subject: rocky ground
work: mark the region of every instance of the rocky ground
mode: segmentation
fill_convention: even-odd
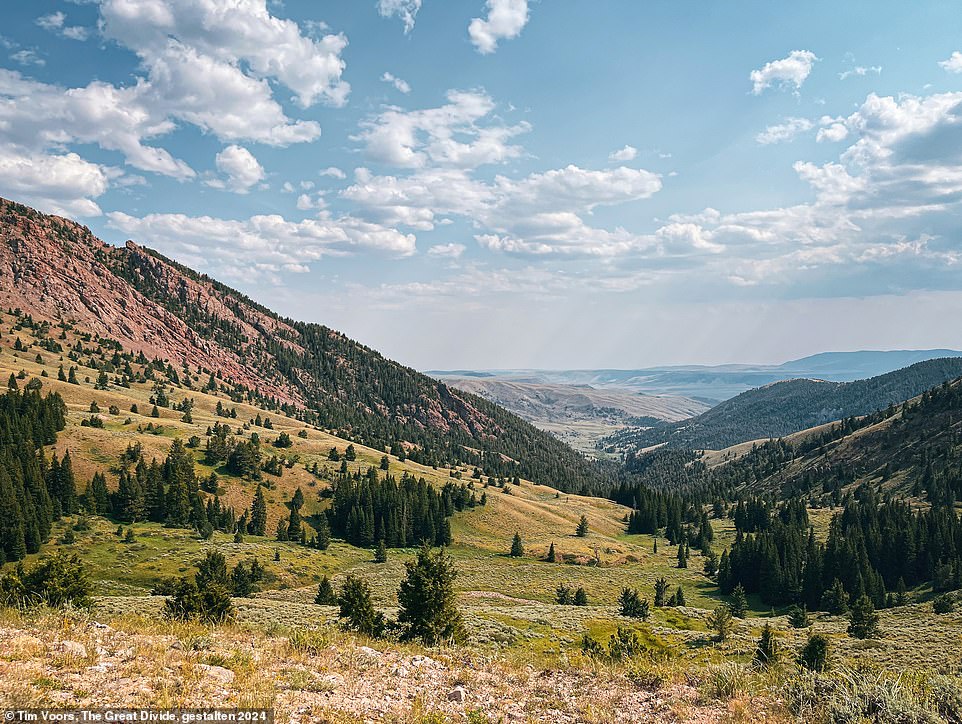
[[[406,645],[364,641],[334,630],[298,632],[288,636],[272,636],[232,627],[210,629],[129,618],[104,623],[83,618],[59,617],[31,618],[8,614],[0,624],[0,706],[154,707],[203,706],[274,707],[277,722],[547,722],[555,724],[586,722],[719,722],[760,717],[749,701],[702,701],[696,688],[687,683],[633,680],[622,671],[605,667],[544,670],[492,658],[465,649],[421,650]]]

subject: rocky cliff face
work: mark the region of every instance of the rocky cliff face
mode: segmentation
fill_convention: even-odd
[[[189,276],[170,264],[151,255],[131,241],[123,248],[114,247],[94,237],[87,227],[59,217],[44,215],[18,204],[0,198],[0,303],[5,307],[19,307],[36,318],[75,323],[84,331],[120,342],[125,348],[170,361],[175,364],[222,371],[223,375],[249,387],[261,387],[282,401],[302,402],[298,391],[278,380],[266,380],[262,371],[245,362],[245,350],[260,333],[276,333],[281,326],[276,320],[242,304],[230,309],[209,283]],[[184,320],[141,292],[116,270],[125,268],[149,268],[168,294],[189,298],[210,314],[243,330],[249,340],[237,349],[229,349],[203,337]]]

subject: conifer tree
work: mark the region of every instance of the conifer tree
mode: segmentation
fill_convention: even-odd
[[[852,606],[849,625],[847,630],[850,636],[860,639],[876,638],[880,635],[879,626],[879,616],[874,607],[871,600],[868,596],[863,595],[857,599]]]
[[[263,536],[266,534],[267,519],[267,508],[262,486],[258,485],[250,510],[250,517],[247,532],[252,535]]]
[[[454,583],[457,573],[450,558],[442,548],[434,555],[426,544],[418,552],[416,560],[405,563],[406,575],[398,589],[399,614],[398,621],[405,627],[404,638],[421,640],[429,646],[444,640],[460,638],[463,634],[461,616],[456,604],[456,594]]]
[[[374,559],[374,563],[386,563],[388,559],[387,549],[383,538],[378,540],[375,552]]]
[[[327,575],[324,575],[321,579],[315,599],[315,603],[319,605],[336,605],[337,599],[332,585]]]
[[[372,637],[380,637],[383,633],[385,625],[384,615],[374,608],[370,587],[364,580],[350,573],[345,579],[338,597],[339,613],[340,618],[346,619],[346,625],[351,629]]]
[[[728,639],[734,629],[735,625],[730,607],[723,604],[715,608],[709,619],[709,624],[716,633],[717,640],[723,642]]]
[[[788,619],[789,623],[792,627],[798,629],[803,628],[807,628],[812,624],[808,615],[806,606],[804,604],[801,606],[794,606],[790,609]]]
[[[730,604],[732,615],[739,618],[744,618],[747,612],[748,605],[745,591],[741,584],[738,584],[732,592]]]
[[[510,557],[522,557],[524,553],[523,543],[519,532],[516,532],[513,539],[510,551]]]
[[[677,557],[677,566],[679,569],[683,569],[687,568],[687,558],[685,545],[679,544],[678,548]]]
[[[573,598],[573,593],[570,587],[564,584],[559,584],[556,590],[556,602],[560,605],[571,605]]]
[[[584,515],[582,515],[576,530],[576,535],[579,537],[586,537],[589,530],[589,523],[587,517]]]
[[[811,633],[799,656],[799,663],[806,668],[812,671],[821,672],[827,668],[830,655],[830,643],[828,637],[821,634]]]
[[[778,657],[778,642],[775,633],[767,621],[764,626],[760,637],[756,645],[754,656],[754,660],[763,666],[768,666],[774,664]]]
[[[573,605],[578,606],[588,606],[588,597],[586,592],[583,587],[579,587],[575,592],[573,600]]]
[[[664,607],[666,604],[666,596],[668,588],[668,584],[665,578],[661,577],[656,581],[655,586],[654,607]]]
[[[552,542],[549,547],[549,549],[546,557],[546,561],[550,563],[556,563],[557,559],[554,542]]]

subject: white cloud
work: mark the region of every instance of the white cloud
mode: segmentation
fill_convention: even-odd
[[[471,41],[480,53],[485,54],[493,53],[497,48],[499,40],[506,39],[512,39],[518,36],[528,21],[529,13],[527,0],[486,0],[487,18],[474,18],[469,25],[468,30]]]
[[[816,135],[816,142],[838,142],[845,139],[848,135],[848,129],[843,118],[834,118],[830,116],[823,116],[819,121],[820,128]]]
[[[809,119],[794,117],[790,117],[785,119],[783,123],[770,126],[760,133],[755,136],[756,142],[762,145],[767,145],[790,141],[794,139],[798,134],[805,132],[811,129],[814,125]]]
[[[319,175],[325,177],[330,177],[342,180],[346,178],[346,174],[341,169],[337,167],[332,166],[319,171]]]
[[[381,77],[382,81],[392,84],[395,88],[395,89],[404,94],[410,93],[411,89],[410,85],[405,81],[395,76],[389,72],[384,72]]]
[[[854,68],[844,71],[839,74],[839,80],[845,80],[852,76],[862,77],[872,73],[880,75],[882,71],[882,66],[872,66],[868,67],[862,66],[855,66]]]
[[[264,170],[255,157],[245,148],[232,144],[216,155],[215,161],[218,171],[227,178],[223,180],[217,179],[207,181],[210,186],[223,187],[240,194],[247,194],[250,189],[264,178]]]
[[[22,49],[13,53],[9,56],[11,60],[21,65],[26,66],[32,65],[41,67],[45,66],[46,62],[43,58],[38,55],[37,52],[31,49]]]
[[[962,52],[954,51],[948,59],[939,62],[938,65],[946,71],[953,73],[962,73]]]
[[[403,21],[405,34],[410,33],[414,28],[416,16],[421,6],[422,0],[378,0],[378,11],[382,17],[386,17],[397,16]]]
[[[589,227],[581,217],[604,205],[614,205],[647,198],[661,189],[660,177],[645,170],[620,168],[603,171],[590,171],[572,166],[529,175],[518,181],[499,176],[490,184],[470,178],[462,169],[426,169],[407,177],[375,176],[365,169],[357,170],[356,183],[341,192],[342,197],[354,202],[382,223],[426,230],[434,228],[439,215],[462,216],[481,230],[475,237],[479,244],[493,251],[536,256],[555,255],[612,256],[655,244],[652,239],[632,234],[622,229],[607,230]]]
[[[66,20],[66,16],[63,12],[57,11],[38,18],[36,24],[47,31],[55,33],[67,38],[80,41],[86,40],[89,36],[89,32],[86,28],[79,26],[69,26],[65,24]]]
[[[253,216],[244,220],[232,220],[206,216],[190,216],[182,214],[152,214],[139,218],[120,212],[109,212],[106,217],[110,226],[195,268],[204,270],[215,269],[227,278],[248,280],[262,278],[276,280],[279,273],[308,271],[308,264],[325,256],[370,249],[398,256],[408,256],[415,252],[415,236],[347,216],[334,219],[322,212],[318,217],[298,222],[289,221],[278,215]]]
[[[806,50],[794,50],[787,57],[766,63],[762,68],[754,70],[749,74],[753,85],[752,93],[758,95],[774,85],[792,88],[796,93],[810,74],[814,64],[818,59],[813,52]]]
[[[374,160],[400,167],[417,168],[432,164],[465,168],[472,168],[485,164],[501,163],[521,156],[523,149],[508,142],[513,138],[531,129],[525,122],[512,126],[507,126],[494,121],[484,124],[480,123],[494,111],[495,104],[484,92],[451,90],[447,94],[447,104],[437,108],[414,111],[406,111],[396,107],[389,107],[373,118],[361,123],[361,133],[352,139],[364,142],[366,153]]]
[[[299,103],[306,108],[321,99],[337,107],[344,104],[351,87],[341,79],[345,64],[340,55],[348,43],[343,35],[328,34],[317,40],[304,36],[295,22],[271,15],[264,0],[167,0],[163,3],[156,0],[102,0],[101,13],[104,34],[131,49],[140,57],[151,73],[155,64],[164,62],[172,41],[190,50],[186,57],[194,59],[199,72],[216,62],[238,68],[242,65],[257,79],[275,78],[294,92]]]
[[[465,245],[458,243],[450,243],[446,244],[440,244],[430,247],[427,253],[432,256],[455,259],[460,257],[466,249]]]
[[[614,162],[625,162],[630,161],[636,158],[638,152],[636,148],[630,145],[626,145],[622,148],[609,154],[608,160]]]
[[[30,204],[46,212],[70,217],[99,216],[102,210],[93,199],[103,194],[108,187],[112,171],[85,160],[73,153],[55,155],[40,153],[31,153],[5,144],[0,146],[0,195]]]

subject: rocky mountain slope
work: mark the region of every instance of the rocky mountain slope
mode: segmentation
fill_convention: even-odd
[[[401,365],[327,327],[285,319],[234,290],[132,242],[119,249],[94,237],[86,227],[59,217],[45,215],[23,205],[0,199],[0,304],[52,322],[70,321],[92,335],[116,341],[122,347],[208,373],[213,371],[246,398],[254,396],[306,420],[375,447],[407,445],[425,462],[459,461],[482,466],[491,474],[518,475],[571,488],[598,482],[600,474],[578,454],[549,435],[481,398],[456,390]]]

